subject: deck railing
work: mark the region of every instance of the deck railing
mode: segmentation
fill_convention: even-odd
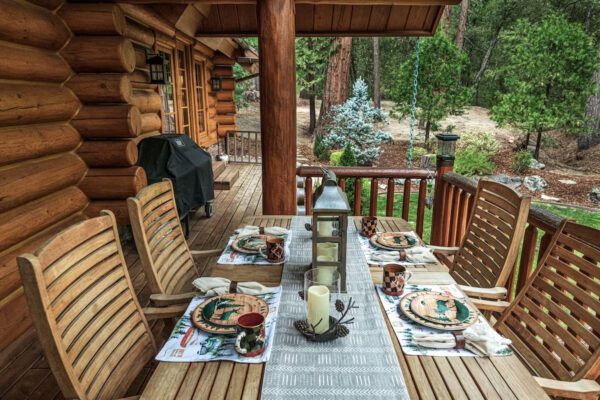
[[[414,187],[418,189],[418,196],[415,225],[417,234],[422,235],[423,231],[427,190],[427,179],[435,177],[435,173],[422,169],[400,169],[357,167],[327,167],[336,174],[340,186],[345,192],[347,179],[354,180],[354,206],[353,213],[356,217],[364,214],[361,208],[361,196],[363,179],[370,179],[370,190],[368,215],[377,215],[379,192],[379,183],[384,181],[387,185],[385,201],[386,216],[393,216],[396,185],[396,180],[403,179],[403,195],[401,217],[408,221],[411,195],[414,180]],[[305,178],[304,190],[306,215],[312,215],[313,179],[323,176],[321,168],[316,166],[299,166],[296,175]]]
[[[463,238],[473,204],[473,196],[476,192],[477,184],[474,180],[455,173],[446,173],[441,177],[442,187],[435,193],[442,193],[441,199],[434,199],[434,207],[441,207],[441,218],[432,224],[432,237],[438,238],[434,244],[444,246],[459,246]],[[534,270],[536,258],[536,254],[542,255],[549,244],[552,237],[560,225],[562,218],[550,212],[535,206],[531,206],[521,248],[521,253],[513,272],[507,284],[507,289],[511,298],[523,288],[526,280]]]
[[[237,131],[227,131],[225,138],[223,140],[222,154],[229,155],[229,162],[250,163],[261,163],[261,148],[260,131],[239,130]]]

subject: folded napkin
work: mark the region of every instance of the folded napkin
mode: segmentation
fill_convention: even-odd
[[[203,278],[198,278],[193,281],[193,286],[199,290],[201,296],[211,296],[222,295],[230,293],[231,282],[229,279],[218,277],[201,277]],[[277,288],[267,287],[257,282],[239,282],[236,287],[235,292],[243,294],[257,295],[274,292]]]
[[[245,237],[247,236],[258,235],[260,232],[260,227],[248,225],[235,231],[237,238]],[[282,236],[288,234],[288,230],[284,228],[280,227],[264,227],[264,233],[268,235],[278,236]]]
[[[478,355],[485,356],[493,356],[507,349],[511,342],[510,340],[500,335],[496,332],[485,322],[478,322],[462,332],[465,339],[465,348],[470,351]],[[435,333],[413,332],[413,343],[420,346],[429,348],[444,349],[454,348],[456,344],[455,336],[451,333]]]
[[[437,259],[431,250],[431,249],[424,247],[413,247],[405,250],[406,254],[406,262],[416,264],[424,264],[437,262]],[[371,253],[370,258],[374,261],[385,263],[390,262],[396,262],[400,261],[399,251],[376,250]]]

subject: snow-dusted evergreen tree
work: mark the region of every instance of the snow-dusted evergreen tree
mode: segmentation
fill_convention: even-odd
[[[353,85],[352,95],[343,105],[333,106],[330,112],[330,121],[327,127],[327,134],[323,140],[323,144],[331,150],[345,148],[349,143],[360,165],[370,164],[378,158],[381,152],[381,144],[391,142],[392,138],[389,133],[375,128],[375,123],[388,124],[388,115],[380,109],[373,107],[372,102],[368,95],[368,87],[363,79],[359,78]]]

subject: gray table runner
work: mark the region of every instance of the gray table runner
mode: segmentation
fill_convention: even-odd
[[[290,262],[285,265],[282,276],[282,294],[272,353],[265,370],[262,391],[262,399],[385,399],[409,399],[400,367],[373,286],[367,263],[361,250],[354,225],[349,223],[347,258],[347,275],[348,293],[343,296],[346,301],[351,295],[360,309],[351,311],[355,321],[348,336],[332,342],[320,343],[308,342],[293,326],[294,320],[305,318],[305,308],[303,302],[299,300],[298,291],[303,289],[303,276],[311,261],[311,233],[304,228],[304,224],[310,220],[306,217],[294,217],[292,223],[293,238],[290,248],[291,255]]]

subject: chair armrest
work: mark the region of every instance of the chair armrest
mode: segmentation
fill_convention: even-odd
[[[186,310],[189,304],[179,304],[177,305],[173,305],[166,307],[149,307],[143,308],[144,315],[148,321],[159,319],[178,318],[182,316]]]
[[[220,256],[224,249],[223,248],[221,249],[200,250],[190,250],[190,254],[193,256],[205,257],[216,256]]]
[[[187,292],[189,293],[175,294],[150,294],[150,301],[153,306],[160,307],[181,304],[188,304],[193,298],[198,296],[198,293],[194,292]]]
[[[459,288],[466,294],[471,297],[475,297],[493,300],[501,299],[505,299],[507,296],[507,291],[505,287],[484,288],[459,285]]]
[[[502,313],[510,304],[509,302],[497,300],[495,301],[485,300],[474,298],[470,298],[471,303],[477,307],[481,311],[488,311]]]
[[[545,391],[550,396],[554,396],[575,399],[584,399],[582,400],[592,399],[596,400],[600,394],[600,385],[595,381],[586,379],[582,379],[572,382],[568,382],[538,377],[534,377],[537,382]]]
[[[451,255],[458,253],[458,252],[460,248],[458,247],[450,247],[438,246],[428,245],[427,247],[432,250],[435,255],[435,253]]]

